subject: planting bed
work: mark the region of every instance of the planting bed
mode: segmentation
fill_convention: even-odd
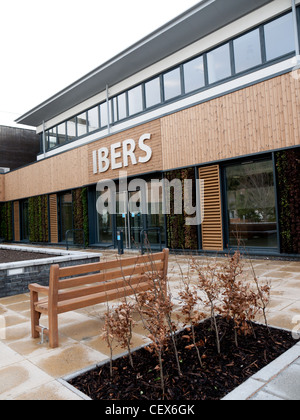
[[[58,264],[63,267],[86,264],[98,262],[101,254],[94,253],[66,251],[65,250],[42,248],[27,247],[12,245],[0,245],[0,298],[26,293],[28,293],[28,285],[32,283],[37,283],[45,286],[49,286],[49,274],[51,265]]]
[[[196,338],[203,361],[203,368],[201,368],[195,348],[186,349],[193,343],[190,330],[185,330],[177,335],[177,344],[183,376],[179,377],[171,342],[163,356],[165,388],[166,392],[164,398],[168,400],[220,400],[260,370],[296,344],[291,333],[276,329],[270,329],[271,335],[268,328],[264,326],[253,324],[256,337],[252,335],[238,337],[238,349],[235,343],[233,331],[234,326],[223,319],[218,318],[219,328],[223,335],[221,339],[221,355],[218,354],[216,347],[215,333],[212,328],[210,319],[200,324],[196,329]],[[122,357],[113,362],[113,379],[110,378],[110,363],[104,365],[79,376],[69,381],[76,388],[94,400],[162,400],[162,390],[160,384],[160,373],[157,356],[150,348],[144,348],[133,353],[134,368],[131,368],[128,357]]]
[[[43,259],[47,258],[47,256],[43,253],[20,251],[16,250],[0,249],[0,264],[15,262],[34,260]],[[55,256],[54,254],[53,257]]]

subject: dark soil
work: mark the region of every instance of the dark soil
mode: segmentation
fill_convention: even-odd
[[[219,400],[297,343],[290,333],[275,329],[271,329],[271,336],[266,326],[253,325],[256,336],[238,336],[239,345],[237,349],[234,340],[232,326],[220,318],[219,322],[223,333],[228,332],[221,342],[222,354],[218,355],[215,343],[215,334],[211,327],[210,319],[197,327],[196,331],[204,366],[201,369],[195,349],[185,349],[193,341],[189,338],[190,332],[186,330],[178,335],[178,348],[181,361],[182,377],[179,377],[172,350],[172,345],[170,344],[164,355],[164,373],[166,394],[164,398],[168,400]],[[128,357],[121,358],[113,362],[114,375],[111,381],[109,363],[101,367],[73,379],[70,383],[94,400],[162,400],[162,393],[160,383],[160,373],[157,356],[146,348],[133,353],[134,369],[130,366]]]
[[[31,252],[23,251],[10,250],[0,249],[0,264],[4,263],[8,263],[15,262],[31,260],[44,259],[50,257],[46,254],[40,253],[35,253]]]

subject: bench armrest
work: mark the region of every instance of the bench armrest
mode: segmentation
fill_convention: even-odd
[[[28,286],[30,291],[40,293],[46,295],[48,295],[49,291],[49,287],[42,286],[38,284],[31,284]]]

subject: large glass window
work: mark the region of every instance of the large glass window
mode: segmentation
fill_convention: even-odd
[[[229,229],[229,246],[235,246],[239,245],[248,247],[275,248],[278,246],[277,239],[277,231],[274,178],[273,173],[273,164],[272,160],[266,160],[253,163],[230,166],[226,168],[227,190],[227,198]]]
[[[54,127],[47,132],[46,137],[47,141],[47,145],[48,149],[51,149],[57,146],[57,129],[58,128]]]
[[[73,229],[73,214],[72,197],[72,193],[65,193],[67,194],[62,194],[60,197],[60,208],[61,230],[61,241],[65,241],[66,239],[66,232]]]
[[[279,57],[292,52],[295,51],[294,36],[294,28],[293,23],[292,12],[265,25],[264,29],[265,33],[266,52],[266,56],[268,61]]]
[[[78,114],[77,121],[77,127],[78,137],[82,136],[87,134],[87,113],[85,112],[79,115]]]
[[[235,62],[236,73],[239,73],[256,66],[262,64],[262,59],[260,37],[260,33],[259,28],[233,41],[234,46]]]
[[[117,97],[117,104],[118,120],[121,120],[126,118],[127,116],[127,108],[126,93],[123,93]]]
[[[76,119],[76,117],[67,121],[67,133],[68,141],[72,141],[73,139],[77,137],[76,124],[77,124]]]
[[[163,78],[164,80],[164,91],[165,99],[166,101],[178,96],[182,94],[181,87],[181,81],[180,68],[171,71],[165,74]]]
[[[62,123],[57,127],[57,131],[58,137],[57,135],[58,140],[58,144],[61,145],[65,143],[66,141],[66,123]]]
[[[105,102],[100,105],[100,124],[102,128],[107,126],[108,124],[108,113],[107,102]]]
[[[158,77],[146,83],[145,84],[146,107],[148,108],[152,107],[161,103],[161,88],[160,77]]]
[[[99,129],[99,111],[98,106],[94,108],[93,108],[88,111],[88,131],[91,132],[92,132]]]
[[[205,86],[205,81],[204,66],[203,57],[199,57],[189,62],[184,65],[184,76],[185,92],[188,93],[201,88]]]
[[[146,233],[148,237],[144,237],[144,239],[149,246],[154,246],[160,244],[160,238],[163,245],[165,242],[165,217],[163,212],[164,202],[163,193],[163,189],[161,186],[161,180],[157,179],[156,182],[154,180],[147,182],[148,203],[147,226],[148,232]],[[158,192],[153,194],[153,189]]]
[[[113,242],[113,220],[112,215],[110,215],[108,211],[106,214],[101,214],[97,212],[97,229],[98,237],[97,239],[99,244],[112,244]],[[97,191],[96,195],[97,201],[101,194],[101,193]]]
[[[208,69],[209,83],[211,84],[222,80],[231,76],[232,73],[231,68],[230,49],[229,44],[226,44],[212,51],[207,54]]]
[[[142,86],[140,85],[128,91],[129,112],[129,115],[133,115],[143,111],[143,103]]]

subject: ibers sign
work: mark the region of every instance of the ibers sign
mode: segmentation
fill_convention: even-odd
[[[143,164],[149,162],[152,157],[152,148],[145,142],[151,140],[151,134],[148,133],[141,136],[137,145],[135,140],[130,139],[110,145],[111,148],[103,147],[98,150],[93,151],[93,172],[94,174],[107,172],[109,169],[118,170],[128,167],[130,165],[136,165],[139,163]],[[141,157],[139,151],[137,158],[137,150],[144,152],[144,153]]]

